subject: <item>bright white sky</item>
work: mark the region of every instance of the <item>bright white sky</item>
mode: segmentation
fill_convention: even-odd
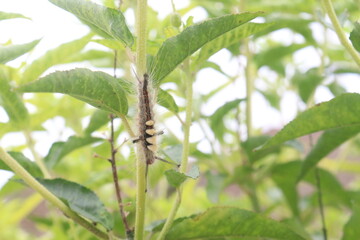
[[[1,0],[0,11],[19,13],[31,18],[33,20],[21,19],[15,19],[0,21],[0,43],[5,43],[10,40],[15,44],[20,44],[25,43],[42,38],[40,43],[31,54],[21,57],[9,63],[13,66],[18,66],[23,61],[31,61],[42,55],[48,50],[56,47],[63,43],[82,37],[89,31],[87,27],[82,24],[71,14],[57,7],[45,0],[30,1],[28,0]],[[261,128],[265,130],[274,129],[278,129],[289,121],[293,119],[296,114],[298,100],[296,95],[291,92],[282,96],[281,107],[283,111],[280,113],[270,107],[260,94],[254,94],[253,99],[254,104],[253,109],[253,124],[255,128]],[[244,81],[238,81],[213,99],[202,109],[205,114],[209,115],[226,102],[239,98],[245,97],[245,88]],[[226,77],[213,70],[204,70],[199,72],[194,86],[195,92],[202,93],[207,93],[226,82]],[[233,76],[239,72],[239,60],[231,58],[231,55],[225,50],[223,50],[211,57],[211,60],[219,64],[226,73]],[[312,48],[307,48],[298,52],[294,57],[299,66],[306,69],[318,65],[318,57]],[[157,0],[149,0],[149,4],[159,13],[160,18],[163,18],[172,11],[171,0],[163,0],[159,5]],[[360,92],[360,79],[353,76],[348,76],[340,81],[352,92]],[[40,153],[44,155],[50,146],[49,139],[49,135],[56,139],[57,133],[51,133],[50,134],[41,136],[37,140],[42,147],[39,147]],[[10,146],[15,142],[25,141],[17,134],[9,134],[0,140],[0,145],[4,147]],[[333,96],[324,88],[319,88],[315,95],[316,102],[329,100]],[[196,22],[206,18],[206,14],[201,8],[197,8],[182,18],[186,20],[188,16],[193,15]],[[285,41],[284,35],[291,34],[283,30],[272,33],[272,37],[280,42]],[[179,9],[187,5],[188,1],[176,0],[174,5]],[[125,15],[129,24],[132,25],[134,20],[133,12],[126,12]],[[201,135],[197,135],[198,130],[195,124],[193,128],[193,140],[199,140]],[[0,107],[0,122],[6,122],[6,114]],[[60,120],[54,120],[48,129],[52,126],[58,126],[62,124]],[[261,70],[258,75],[263,75],[272,74],[265,70]],[[0,171],[0,187],[1,185],[1,178],[5,176],[4,171]],[[332,33],[331,38],[337,41],[336,36]],[[240,57],[240,61],[243,65],[245,62]],[[177,131],[181,132],[180,127]],[[64,136],[65,139],[69,136]]]

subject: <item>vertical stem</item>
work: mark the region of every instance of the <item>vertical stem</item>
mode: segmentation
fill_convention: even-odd
[[[144,153],[141,152],[140,147],[138,147],[137,156],[136,176],[137,184],[136,197],[137,195],[136,204],[135,233],[135,240],[143,240],[144,238],[145,207],[146,199],[146,162],[144,157]],[[147,0],[137,0],[136,19],[136,30],[137,40],[136,59],[136,63],[137,75],[142,76],[146,71],[146,43],[147,37],[146,33],[147,13]]]
[[[189,69],[189,60],[185,60],[184,67],[186,74],[186,118],[184,126],[184,134],[183,147],[181,164],[180,171],[181,173],[185,173],[187,169],[190,143],[189,142],[190,130],[192,119],[192,100],[193,92],[193,77]],[[170,228],[174,220],[179,207],[181,202],[182,188],[181,186],[177,191],[176,198],[168,217],[157,239],[158,240],[163,240]]]
[[[252,103],[253,83],[253,79],[251,67],[252,58],[252,54],[249,48],[249,41],[250,40],[246,39],[242,42],[244,42],[245,50],[245,54],[247,61],[245,69],[246,87],[246,121],[247,137],[249,138],[252,134]]]
[[[331,0],[322,0],[325,12],[327,13],[331,21],[335,31],[340,41],[345,48],[349,53],[358,66],[360,66],[360,56],[359,54],[352,45],[348,39],[345,35],[338,20],[332,4]]]
[[[318,168],[315,168],[315,176],[318,193],[318,201],[320,212],[322,227],[323,236],[324,240],[327,240],[327,232],[325,220],[324,208],[323,204],[322,195],[321,181],[319,172]]]

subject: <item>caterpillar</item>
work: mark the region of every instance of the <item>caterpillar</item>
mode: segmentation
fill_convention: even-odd
[[[143,76],[143,81],[138,80],[138,93],[139,97],[138,108],[139,114],[138,112],[139,135],[137,139],[133,140],[133,143],[141,142],[142,147],[144,151],[146,163],[146,176],[148,172],[148,166],[154,163],[155,159],[172,164],[178,166],[178,165],[159,157],[155,154],[157,149],[156,140],[156,136],[163,134],[165,132],[161,131],[157,132],[154,126],[155,124],[150,93],[149,82],[149,76],[146,72]]]

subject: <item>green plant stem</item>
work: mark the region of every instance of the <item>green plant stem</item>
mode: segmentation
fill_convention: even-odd
[[[181,173],[185,173],[187,169],[189,153],[190,144],[189,140],[190,134],[190,129],[192,121],[192,113],[193,91],[193,77],[189,69],[189,60],[186,60],[184,64],[186,66],[184,67],[186,74],[186,116],[184,128],[184,134],[183,147],[181,164],[180,171]],[[176,198],[171,210],[165,223],[157,239],[158,240],[163,240],[170,228],[175,218],[181,202],[182,190],[182,185],[177,191]]]
[[[27,143],[28,146],[33,156],[36,163],[39,167],[41,171],[45,178],[51,178],[51,175],[48,170],[46,166],[43,161],[43,160],[38,154],[35,149],[34,144],[34,142],[32,138],[31,134],[29,130],[25,130],[24,133]]]
[[[135,240],[143,240],[144,238],[145,207],[146,199],[146,166],[145,155],[142,149],[139,145],[137,148],[136,176],[136,189],[136,205],[135,228]],[[137,0],[136,19],[136,30],[137,40],[136,59],[136,63],[137,75],[142,76],[146,71],[146,44],[147,36],[146,32],[147,16],[147,0]]]
[[[108,235],[95,227],[90,223],[74,212],[65,204],[62,201],[49,191],[40,183],[23,168],[19,163],[8,154],[6,153],[4,149],[0,147],[0,157],[5,163],[7,165],[11,168],[13,172],[19,176],[27,185],[36,191],[40,194],[47,200],[53,204],[61,210],[65,215],[73,220],[85,228],[96,236],[101,239],[108,239]]]
[[[253,77],[251,67],[252,69],[252,54],[249,48],[249,41],[250,40],[246,39],[242,42],[244,42],[245,49],[245,53],[247,61],[245,69],[246,87],[246,120],[247,138],[251,137],[252,133],[252,103],[253,83]]]
[[[122,121],[122,124],[123,122],[125,128],[129,134],[131,138],[135,137],[135,134],[132,129],[125,115],[119,115],[119,117]]]
[[[328,15],[333,25],[335,31],[340,41],[345,48],[351,56],[358,66],[360,66],[360,56],[359,54],[352,45],[346,36],[342,29],[335,12],[332,4],[331,0],[322,0],[322,1],[325,11]]]

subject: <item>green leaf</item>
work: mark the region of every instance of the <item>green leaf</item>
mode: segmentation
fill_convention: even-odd
[[[263,149],[275,146],[289,140],[312,133],[333,128],[337,128],[349,126],[358,126],[360,123],[360,118],[358,117],[360,114],[360,95],[355,93],[347,93],[334,98],[330,101],[321,103],[298,115],[294,120],[289,123],[279,132],[267,142],[259,149]]]
[[[279,152],[280,148],[276,148],[266,149],[262,151],[253,151],[255,148],[260,146],[270,139],[270,136],[267,136],[263,135],[261,136],[257,136],[246,139],[246,141],[241,142],[241,146],[245,151],[246,155],[247,155],[250,162],[254,163],[259,160],[272,153],[276,153]]]
[[[157,100],[158,104],[164,107],[170,111],[174,113],[178,113],[179,110],[177,105],[173,97],[168,92],[163,90],[160,88],[159,87]]]
[[[319,139],[316,144],[308,154],[305,159],[302,166],[301,172],[299,176],[299,180],[305,176],[309,170],[313,168],[319,161],[330,153],[343,143],[356,135],[360,132],[360,125],[358,126],[354,126],[344,127],[333,129],[328,130],[323,133]]]
[[[359,201],[354,201],[352,209],[353,209],[352,214],[350,218],[345,225],[343,229],[343,237],[340,239],[345,240],[353,240],[358,238],[359,235],[360,237],[360,227],[359,229],[360,221],[360,206]]]
[[[214,173],[210,171],[207,171],[205,174],[206,178],[206,182],[207,182],[206,186],[206,190],[207,196],[210,201],[214,203],[216,203],[219,201],[219,197],[225,185],[224,183],[227,175],[219,173]]]
[[[222,49],[230,46],[234,44],[239,42],[240,40],[253,34],[264,30],[273,25],[273,23],[247,23],[230,31],[211,41],[201,48],[199,56],[195,63],[198,64],[207,60],[211,56],[215,53]]]
[[[12,157],[24,168],[32,175],[35,177],[43,177],[43,175],[40,169],[37,165],[22,154],[23,153],[17,152],[8,152],[8,154]],[[0,169],[9,171],[13,171],[3,162],[0,158]]]
[[[119,11],[115,9],[105,7],[88,1],[82,0],[49,0],[50,2],[67,11],[70,12],[80,19],[81,21],[87,25],[96,33],[106,38],[114,39],[118,40],[122,42],[127,46],[132,46],[134,42],[133,36],[127,26],[123,14]]]
[[[254,60],[259,68],[263,66],[268,66],[273,70],[279,73],[280,74],[285,75],[285,65],[283,61],[286,56],[291,56],[298,50],[303,48],[307,46],[306,44],[292,44],[288,46],[273,46],[269,48],[269,49],[259,53],[254,56]]]
[[[31,19],[21,14],[15,13],[9,13],[0,11],[0,20],[3,20],[16,18],[20,18]]]
[[[165,171],[165,175],[170,185],[177,188],[178,187],[188,178],[185,174],[179,172],[173,169],[172,169]]]
[[[288,227],[286,225],[252,212],[232,207],[217,207],[206,210],[206,212],[182,219],[182,221],[175,221],[168,233],[165,239],[177,240],[178,239],[184,240],[189,239],[235,239],[252,238],[256,239],[261,238],[268,238],[280,240],[303,240],[305,239],[293,231]]]
[[[109,122],[109,112],[103,111],[104,110],[99,110],[97,109],[92,115],[89,123],[84,132],[86,135],[90,135],[90,134],[104,125]]]
[[[189,178],[196,179],[199,177],[200,173],[199,174],[199,169],[197,165],[193,165],[187,174],[181,173],[173,169],[172,169],[165,171],[165,175],[170,185],[174,186],[175,187],[179,187],[185,180]]]
[[[4,69],[0,69],[0,103],[4,108],[4,109],[12,122],[16,124],[16,126],[21,127],[19,128],[25,127],[28,122],[29,119],[28,112],[21,98],[18,93],[14,92],[11,87],[9,81],[7,74],[2,70]]]
[[[158,85],[164,77],[165,77],[177,67],[180,63],[207,43],[224,34],[261,15],[262,15],[261,11],[256,13],[246,13],[229,15],[211,19],[189,27],[179,34],[166,40],[160,48],[150,68],[150,74],[154,80],[155,85]]]
[[[355,49],[360,52],[360,23],[356,22],[354,24],[354,29],[350,34],[349,38],[351,41]]]
[[[172,145],[168,147],[166,147],[163,151],[166,156],[176,163],[179,164],[181,163],[181,159],[183,148],[184,147],[180,144],[176,145]]]
[[[316,89],[317,86],[322,82],[323,78],[323,77],[318,74],[318,69],[314,68],[315,69],[311,69],[305,73],[299,73],[301,72],[296,73],[292,79],[292,81],[297,87],[301,98],[306,104],[310,98],[314,93]]]
[[[72,136],[65,142],[55,142],[51,147],[47,155],[44,159],[44,161],[47,167],[51,169],[52,168],[65,156],[71,152],[77,149],[96,142],[104,140],[100,138],[87,137],[83,138]]]
[[[225,115],[231,111],[232,110],[237,108],[240,102],[246,100],[244,99],[237,99],[226,103],[222,106],[220,107],[209,117],[210,121],[210,126],[214,132],[215,136],[219,141],[223,141],[223,135],[225,131],[224,119]]]
[[[48,69],[53,66],[59,64],[67,63],[69,59],[73,58],[73,57],[78,55],[78,54],[85,46],[89,42],[93,35],[87,35],[82,38],[63,44],[56,48],[48,51],[47,53],[33,62],[25,68],[21,81],[23,83],[27,83],[32,81],[36,79],[43,73]]]
[[[19,87],[18,90],[24,92],[45,92],[62,93],[67,94],[100,109],[112,112],[118,115],[123,115],[127,114],[128,106],[126,95],[119,81],[106,73],[97,71],[93,72],[87,69],[79,69],[81,68],[68,71],[58,71],[50,74],[42,78],[35,82]]]
[[[41,40],[34,40],[34,41],[24,44],[7,46],[5,47],[0,47],[0,64],[4,64],[10,61],[15,59],[20,56],[28,52],[36,46],[40,41]]]
[[[291,162],[278,164],[274,166],[271,172],[271,177],[279,187],[282,191],[295,216],[299,214],[298,209],[297,177],[300,173],[302,165],[302,161],[293,161]],[[351,200],[350,196],[346,190],[342,186],[333,174],[321,168],[317,168],[318,174],[320,178],[323,196],[324,204],[342,205],[347,207],[351,206]],[[303,180],[311,184],[316,188],[317,186],[317,182],[314,170],[311,170],[305,177]],[[316,192],[313,194],[317,194]]]
[[[95,223],[99,223],[103,225],[107,230],[111,230],[113,227],[113,220],[110,214],[106,209],[103,203],[99,199],[95,193],[89,189],[77,183],[68,181],[63,179],[58,178],[56,179],[38,179],[39,182],[55,195],[63,201],[74,211],[84,217]]]

